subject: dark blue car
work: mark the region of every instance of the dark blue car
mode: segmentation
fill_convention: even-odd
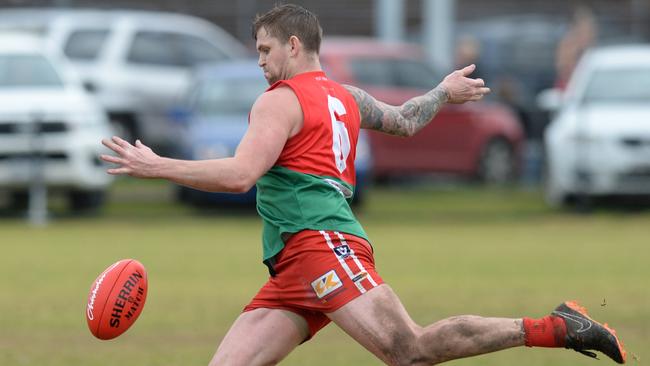
[[[173,117],[179,128],[179,136],[176,146],[176,157],[191,160],[197,160],[232,157],[248,126],[248,115],[256,98],[269,87],[255,59],[202,66],[196,69],[193,82],[182,104],[173,113]],[[217,193],[204,192],[185,187],[179,187],[178,197],[183,201],[198,206],[240,205],[247,206],[255,204],[256,194],[255,186],[248,193],[239,194]],[[362,130],[357,146],[357,154],[355,163],[357,176],[357,184],[353,203],[360,203],[367,185],[370,181],[371,165],[370,148],[366,134]]]

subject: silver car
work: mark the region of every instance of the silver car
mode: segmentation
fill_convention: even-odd
[[[650,45],[631,45],[603,47],[591,50],[583,57],[577,66],[562,100],[562,105],[549,127],[545,136],[545,144],[547,155],[547,173],[546,195],[549,203],[555,205],[568,202],[576,198],[610,196],[650,195]]]
[[[86,88],[95,94],[121,135],[129,139],[138,138],[161,151],[167,147],[173,138],[173,130],[169,126],[167,116],[168,109],[185,90],[189,84],[191,68],[198,64],[215,62],[240,57],[246,53],[244,46],[217,25],[196,17],[173,13],[127,10],[95,10],[73,9],[28,8],[0,10],[0,29],[19,29],[41,34],[47,41],[47,46],[53,54],[67,58],[81,77]]]

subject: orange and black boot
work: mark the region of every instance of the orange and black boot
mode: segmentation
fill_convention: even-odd
[[[603,353],[621,365],[626,362],[626,352],[617,336],[615,331],[606,324],[601,324],[589,317],[585,308],[572,301],[567,301],[556,308],[551,314],[565,320],[566,326],[566,342],[565,347],[569,348],[593,358],[597,358],[596,354],[590,351],[598,351]]]

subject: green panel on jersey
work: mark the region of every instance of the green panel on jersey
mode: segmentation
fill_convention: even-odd
[[[348,202],[351,198],[345,198],[342,191],[353,191],[353,187],[340,179],[296,172],[276,165],[257,181],[257,209],[263,220],[263,259],[266,260],[274,256],[284,248],[282,233],[295,233],[305,229],[337,231],[354,235],[368,240],[367,235],[353,213]]]

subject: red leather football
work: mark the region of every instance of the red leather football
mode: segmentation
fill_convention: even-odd
[[[148,283],[146,270],[142,264],[134,259],[123,259],[111,265],[98,276],[92,284],[89,292],[86,311],[86,318],[89,329],[94,336],[103,340],[112,339],[120,335],[130,328],[140,315],[144,306],[147,294]]]

